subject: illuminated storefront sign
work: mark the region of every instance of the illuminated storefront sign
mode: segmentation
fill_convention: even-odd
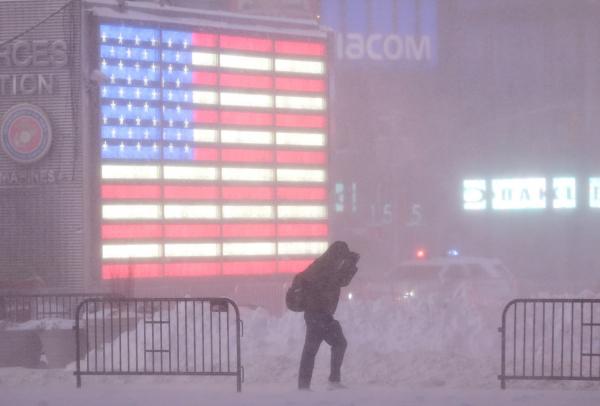
[[[432,65],[435,61],[437,53],[437,0],[380,0],[376,1],[360,0],[353,1],[335,0],[321,1],[321,23],[330,27],[336,32],[336,54],[338,60],[349,61],[369,61],[375,63],[391,62],[412,65]]]
[[[536,210],[549,208],[558,209],[577,209],[577,179],[573,177],[556,177],[549,179],[540,177],[532,178],[514,178],[492,179],[488,181],[484,179],[468,179],[463,181],[463,209],[468,210],[486,210],[489,206],[493,210]],[[589,178],[589,207],[600,207],[600,178]]]
[[[270,274],[300,271],[327,248],[327,143],[328,121],[326,47],[325,35],[309,39],[283,36],[166,29],[107,23],[99,25],[99,64],[108,81],[100,86],[101,196],[102,278]]]

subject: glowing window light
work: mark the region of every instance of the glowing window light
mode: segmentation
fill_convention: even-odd
[[[139,258],[158,258],[162,256],[162,249],[161,244],[107,244],[102,246],[102,259],[116,259]]]
[[[193,140],[196,142],[202,142],[213,143],[217,142],[218,137],[218,133],[216,129],[199,129],[195,128],[193,131]]]
[[[224,143],[249,144],[273,144],[273,133],[268,131],[256,131],[234,130],[221,130],[221,142]]]
[[[230,54],[220,54],[220,66],[224,68],[244,69],[251,70],[267,71],[272,70],[272,61],[270,58],[260,57],[246,56]]]
[[[280,219],[325,219],[327,216],[327,210],[326,206],[322,205],[278,205],[277,208],[277,217]]]
[[[243,168],[223,167],[221,175],[223,181],[274,181],[274,174],[273,169],[267,168]]]
[[[101,171],[102,173],[102,179],[160,179],[160,168],[157,166],[145,166],[123,165],[102,165]]]
[[[589,180],[589,208],[600,208],[600,177],[591,177]]]
[[[466,210],[485,210],[487,207],[487,201],[486,197],[487,191],[486,181],[479,179],[471,179],[463,181],[463,208]]]
[[[223,209],[223,219],[270,219],[274,218],[274,207],[270,205],[224,205],[222,211]]]
[[[282,72],[298,73],[315,74],[325,74],[325,66],[323,62],[319,61],[311,61],[288,59],[281,59],[277,58],[275,61],[275,71]]]
[[[213,105],[218,103],[217,92],[209,91],[193,91],[192,100],[193,98],[193,103],[198,104],[204,104]]]
[[[328,244],[326,241],[296,241],[292,242],[278,242],[278,255],[320,255],[326,251]]]
[[[326,182],[326,174],[324,170],[320,169],[300,169],[278,168],[277,171],[277,182]]]
[[[116,219],[158,219],[162,218],[161,205],[102,205],[102,218],[107,220]]]
[[[546,206],[546,178],[509,178],[507,179],[492,179],[492,186],[493,195],[492,204],[492,208],[496,210],[533,209],[544,209]]]
[[[558,209],[563,209],[576,208],[577,204],[576,181],[575,177],[557,177],[552,179],[553,197],[553,208]]]
[[[284,109],[294,109],[317,110],[325,110],[325,102],[324,98],[320,97],[312,97],[290,96],[276,96],[276,107]]]
[[[181,244],[173,243],[171,244],[165,244],[165,257],[211,257],[220,256],[220,244],[214,243],[191,243]]]
[[[164,179],[177,180],[218,180],[218,172],[217,168],[211,167],[202,167],[180,166],[164,166]]]
[[[265,108],[269,108],[273,106],[273,100],[272,96],[265,94],[234,93],[228,92],[222,92],[220,96],[220,104],[224,106],[237,106],[248,107]]]
[[[304,146],[325,146],[326,142],[325,134],[321,133],[288,132],[276,132],[276,141],[277,145]]]
[[[215,53],[199,52],[192,52],[192,64],[196,66],[217,66],[217,56]]]
[[[164,215],[165,219],[218,219],[220,216],[219,206],[215,205],[164,205]]]
[[[276,251],[276,244],[273,242],[237,242],[233,243],[223,243],[223,256],[270,256],[275,255]]]

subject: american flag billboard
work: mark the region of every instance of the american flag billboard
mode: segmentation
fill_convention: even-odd
[[[101,274],[103,279],[130,277],[147,278],[234,275],[268,275],[300,271],[326,249],[328,237],[327,182],[327,137],[328,133],[327,44],[324,36],[300,37],[287,34],[229,32],[223,29],[188,29],[107,21],[99,24],[99,63],[105,80],[100,86],[100,116]]]

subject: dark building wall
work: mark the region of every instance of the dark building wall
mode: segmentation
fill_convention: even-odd
[[[14,161],[4,149],[0,152],[0,281],[14,281],[39,276],[48,288],[81,288],[83,284],[83,183],[81,149],[82,135],[79,127],[80,71],[80,1],[10,1],[0,3],[0,81],[4,81],[0,103],[0,116],[4,116],[9,109],[21,103],[30,103],[41,109],[48,117],[52,132],[52,142],[46,155],[31,164]],[[52,84],[40,86],[39,80]]]

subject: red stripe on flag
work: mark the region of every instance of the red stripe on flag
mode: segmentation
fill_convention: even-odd
[[[324,223],[283,223],[277,225],[277,235],[280,237],[324,237],[328,235],[328,225]]]
[[[273,162],[273,151],[269,150],[254,149],[223,149],[221,152],[221,157],[222,161],[233,162]]]
[[[271,126],[273,122],[272,114],[268,113],[251,112],[237,111],[221,111],[221,124],[237,125],[260,126]]]
[[[198,85],[217,86],[217,75],[215,72],[197,71],[192,72],[192,80],[193,84]]]
[[[306,269],[315,259],[309,259],[307,260],[284,260],[278,261],[278,273],[297,273],[302,271]]]
[[[217,43],[217,34],[197,33],[192,33],[192,45],[202,47],[216,47]]]
[[[219,191],[217,186],[194,186],[184,185],[180,186],[166,185],[164,188],[164,196],[167,200],[171,199],[194,200],[213,200],[219,198]]]
[[[159,185],[142,185],[110,184],[103,184],[101,187],[101,195],[102,199],[159,199],[161,194]]]
[[[326,200],[327,196],[326,188],[312,187],[277,187],[277,199],[282,200]]]
[[[273,188],[260,186],[259,187],[243,186],[235,187],[237,186],[222,186],[222,198],[225,200],[272,200],[274,195]]]
[[[298,78],[286,77],[275,77],[275,89],[282,91],[312,92],[325,92],[325,81],[321,79]]]
[[[256,224],[223,224],[223,237],[237,237],[250,238],[267,237],[271,237],[275,236],[275,225],[271,223],[260,223]]]
[[[101,229],[101,236],[103,240],[120,239],[147,239],[162,238],[162,226],[159,224],[102,224]]]
[[[197,161],[215,161],[219,160],[219,153],[217,149],[211,148],[194,148],[194,160]]]
[[[321,165],[326,163],[327,159],[325,152],[321,151],[299,151],[281,150],[276,152],[276,157],[277,163],[282,164],[292,164],[315,165]]]
[[[109,279],[136,278],[154,278],[163,276],[162,271],[162,264],[156,263],[129,263],[125,264],[106,264],[102,265],[102,279],[106,280]]]
[[[275,53],[294,55],[321,56],[325,55],[325,45],[322,43],[309,42],[293,41],[286,41],[280,40],[275,42]]]
[[[231,49],[247,51],[264,52],[268,52],[272,51],[273,45],[270,39],[237,36],[225,35],[220,35],[220,44],[221,48],[227,49]]]
[[[221,224],[199,224],[187,223],[185,224],[168,224],[164,225],[164,232],[165,238],[181,239],[202,238],[219,238],[221,234]]]
[[[214,110],[205,110],[198,109],[194,110],[194,122],[197,123],[217,123],[219,118],[218,116],[218,112]]]
[[[246,261],[242,262],[223,262],[223,275],[260,275],[271,274],[276,272],[277,265],[276,261]]]
[[[227,73],[219,73],[219,83],[221,87],[236,88],[263,89],[271,89],[273,86],[273,81],[270,76],[258,75],[251,75]]]
[[[276,125],[280,127],[286,127],[309,128],[321,128],[321,129],[326,127],[326,120],[325,116],[319,115],[310,115],[288,114],[276,114]]]
[[[165,276],[174,277],[188,277],[211,276],[220,275],[221,267],[220,263],[210,262],[199,262],[195,263],[185,262],[180,263],[166,263],[164,266],[164,272]]]

